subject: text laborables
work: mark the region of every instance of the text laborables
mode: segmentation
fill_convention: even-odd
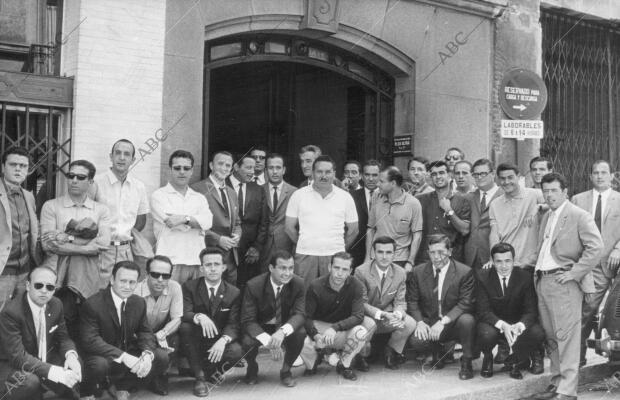
[[[530,121],[510,120],[502,120],[503,128],[526,129],[542,129],[543,125],[542,121]]]

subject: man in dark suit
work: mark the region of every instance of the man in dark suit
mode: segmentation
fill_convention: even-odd
[[[514,268],[514,248],[508,243],[497,243],[490,251],[494,268],[479,271],[476,289],[476,309],[478,322],[477,329],[477,343],[484,355],[481,372],[481,376],[490,378],[493,374],[493,359],[492,350],[498,343],[500,338],[504,336],[508,344],[513,350],[513,356],[508,359],[503,371],[510,370],[510,377],[517,379],[523,379],[521,369],[530,365],[529,355],[541,346],[545,338],[544,330],[537,322],[538,316],[537,301],[532,279],[530,273],[520,268]],[[543,373],[542,367],[537,373]]]
[[[211,172],[208,178],[193,184],[191,188],[205,196],[208,202],[209,208],[213,216],[211,228],[205,232],[205,241],[206,247],[218,247],[224,251],[224,261],[227,266],[227,270],[224,279],[234,285],[237,279],[237,267],[239,260],[239,255],[237,250],[242,231],[238,207],[237,196],[234,190],[225,184],[225,180],[231,172],[233,163],[233,157],[228,151],[218,151],[209,164]]]
[[[498,187],[495,183],[495,176],[493,163],[487,159],[480,159],[474,162],[472,170],[472,176],[476,184],[477,188],[474,192],[469,193],[465,196],[469,202],[471,210],[470,223],[470,231],[465,243],[464,251],[465,255],[465,264],[469,266],[476,271],[480,269],[482,265],[488,262],[490,257],[489,236],[490,232],[489,205],[499,196],[503,194],[503,190]]]
[[[77,394],[70,389],[81,381],[82,375],[81,367],[75,345],[68,335],[64,319],[61,301],[53,296],[57,276],[54,271],[46,267],[38,267],[30,272],[27,278],[26,292],[9,302],[0,314],[0,382],[4,383],[0,388],[0,398],[29,400],[41,397],[45,390],[43,384],[61,396],[75,398]]]
[[[222,252],[217,248],[207,248],[200,252],[201,267],[204,277],[188,281],[183,286],[183,307],[184,311],[180,331],[181,342],[195,377],[193,392],[195,396],[204,397],[208,395],[211,389],[208,385],[221,383],[222,375],[242,357],[241,347],[236,340],[239,335],[239,317],[241,297],[240,290],[232,285],[222,280],[222,275],[226,269]]]
[[[168,366],[168,356],[165,350],[157,347],[156,339],[148,323],[146,312],[146,302],[140,296],[133,294],[140,271],[139,266],[131,261],[121,261],[114,265],[109,287],[101,290],[86,300],[81,309],[80,317],[81,349],[84,353],[84,382],[81,388],[81,395],[86,397],[98,394],[106,381],[116,385],[116,398],[120,400],[129,400],[129,391],[142,381],[148,382],[150,390],[161,395],[166,395],[168,391],[162,388],[159,381],[152,378],[162,375]]]
[[[248,155],[243,155],[234,165],[233,174],[226,178],[226,185],[232,188],[237,195],[239,216],[242,231],[238,246],[239,260],[237,272],[237,286],[242,288],[247,281],[260,273],[259,257],[265,241],[267,218],[264,214],[265,196],[264,191],[253,181],[254,175],[255,159]]]
[[[275,252],[279,250],[283,250],[293,253],[294,244],[284,230],[285,216],[286,210],[290,196],[297,188],[285,182],[283,178],[286,172],[284,157],[281,155],[273,153],[268,156],[266,162],[266,168],[267,182],[263,187],[265,194],[264,212],[267,222],[265,243],[261,255],[261,271],[266,272],[269,268],[272,257]]]
[[[294,387],[296,383],[290,371],[294,362],[301,353],[306,335],[304,327],[305,297],[304,280],[294,274],[294,260],[292,255],[284,250],[279,250],[274,253],[268,272],[262,274],[249,281],[245,289],[241,314],[241,322],[244,333],[242,341],[248,364],[246,383],[254,385],[257,381],[258,366],[256,358],[260,345],[265,346],[271,350],[274,360],[279,360],[284,347],[284,359],[280,374],[281,383],[287,387]]]
[[[358,223],[359,231],[358,235],[350,249],[350,253],[354,258],[353,267],[354,269],[363,263],[366,255],[366,243],[365,238],[368,226],[368,220],[369,210],[372,205],[372,198],[378,186],[380,169],[381,165],[377,160],[368,160],[363,167],[363,177],[364,187],[351,192],[356,208],[358,216]]]
[[[463,349],[459,378],[464,380],[473,378],[472,360],[475,356],[473,348],[474,344],[476,323],[472,314],[474,310],[474,279],[472,270],[465,265],[451,259],[451,243],[449,238],[441,233],[428,238],[428,253],[431,261],[415,267],[409,277],[407,284],[407,311],[416,321],[416,329],[410,340],[411,344],[419,349],[421,342],[430,342],[433,350],[433,368],[440,369],[444,367],[444,355],[440,354],[441,343],[453,340],[460,341]]]

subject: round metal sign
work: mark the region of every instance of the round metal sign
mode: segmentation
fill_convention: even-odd
[[[547,99],[547,90],[543,81],[535,72],[520,68],[516,68],[510,70],[505,73],[499,88],[499,98],[500,104],[504,112],[512,119],[533,119],[541,114],[546,105]]]

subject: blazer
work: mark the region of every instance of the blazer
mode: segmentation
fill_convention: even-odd
[[[6,190],[4,184],[0,181],[0,274],[2,273],[8,260],[12,245],[12,226],[10,206]],[[35,200],[33,194],[29,191],[22,189],[27,207],[30,223],[29,244],[31,260],[38,266],[42,259],[40,251],[37,247],[39,236],[39,230],[37,218]],[[4,179],[1,175],[0,179]]]
[[[510,324],[521,322],[528,328],[536,323],[538,316],[537,299],[532,278],[530,273],[516,266],[511,273],[505,294],[502,294],[501,281],[496,269],[480,270],[477,275],[476,296],[476,312],[478,321],[494,326],[500,319]]]
[[[271,285],[270,272],[267,272],[253,278],[247,282],[243,297],[243,301],[241,313],[241,322],[244,332],[247,332],[251,337],[255,337],[264,332],[263,326],[275,317],[275,294]],[[294,275],[291,281],[284,285],[281,290],[281,316],[283,325],[287,323],[291,325],[294,331],[304,326],[305,318],[305,293],[304,280],[298,276]]]
[[[241,235],[238,247],[240,255],[242,259],[249,247],[253,247],[260,252],[263,246],[265,239],[265,227],[267,222],[264,216],[264,209],[265,197],[264,192],[261,187],[254,182],[248,182],[246,188],[244,202],[244,210],[243,217],[240,217]],[[233,190],[238,202],[238,193],[234,191],[230,177],[226,177],[226,185]]]
[[[556,263],[560,266],[569,270],[574,280],[578,282],[583,292],[588,293],[594,293],[594,283],[591,271],[599,262],[604,250],[603,241],[592,216],[587,212],[567,201],[557,220],[551,239],[551,246],[550,253]],[[542,247],[545,229],[551,212],[549,209],[544,215],[539,230],[539,239],[538,252],[539,256]]]
[[[609,269],[608,264],[608,258],[611,252],[615,249],[620,249],[620,229],[617,228],[620,226],[620,193],[612,190],[607,200],[605,209],[602,215],[602,227],[601,236],[603,241],[604,249],[601,255],[600,264],[606,276],[613,278],[617,273]],[[593,192],[590,190],[575,195],[571,198],[572,203],[591,214]]]
[[[502,189],[498,188],[495,193],[490,199],[488,197],[485,209],[481,209],[481,192],[479,188],[474,191],[465,195],[470,204],[471,211],[470,222],[470,231],[465,243],[464,252],[466,265],[473,267],[476,260],[483,264],[490,259],[489,237],[491,229],[489,215],[489,204],[504,193]]]
[[[87,355],[96,355],[111,359],[116,359],[124,352],[121,348],[121,336],[120,323],[111,292],[112,288],[108,286],[92,296],[84,302],[80,311],[80,330],[81,348]],[[132,295],[126,299],[125,309],[127,325],[126,327],[127,349],[141,352],[147,350],[152,352],[158,347],[155,336],[151,329],[147,319],[145,299],[137,295]]]
[[[362,186],[360,189],[350,192],[355,204],[358,217],[358,223],[359,233],[352,246],[350,252],[354,259],[354,267],[356,267],[364,262],[366,254],[366,244],[365,238],[368,227],[368,216],[369,212],[368,207],[368,200],[366,197],[366,191]]]
[[[398,311],[405,315],[407,310],[406,295],[406,273],[404,269],[397,265],[393,264],[387,269],[383,290],[381,290],[381,280],[378,272],[372,261],[361,265],[356,268],[354,276],[363,284],[364,302],[364,309],[367,316],[373,318],[378,311],[384,311],[391,312]]]
[[[267,222],[265,226],[265,241],[263,250],[261,253],[262,262],[261,263],[264,267],[268,265],[272,254],[277,250],[286,250],[292,253],[294,244],[286,233],[284,229],[286,214],[286,210],[290,196],[297,188],[283,181],[275,212],[274,213],[272,201],[273,195],[272,185],[268,182],[263,185],[263,189],[265,194],[264,213]]]
[[[201,313],[206,315],[213,321],[217,328],[219,335],[227,335],[234,341],[239,335],[239,318],[241,298],[241,293],[239,289],[222,280],[215,295],[215,299],[212,306],[210,303],[206,284],[204,278],[197,278],[186,282],[182,285],[183,297],[183,314],[182,321],[194,324],[193,318],[196,314]]]
[[[462,313],[474,313],[474,283],[473,270],[464,264],[451,260],[448,266],[442,287],[441,302],[442,314],[455,321]],[[417,322],[422,320],[430,326],[440,319],[437,299],[433,292],[433,283],[434,279],[433,266],[431,261],[414,267],[407,280],[407,311]]]
[[[0,314],[0,346],[3,351],[2,358],[8,360],[8,364],[14,369],[19,370],[26,369],[41,378],[47,378],[50,368],[52,364],[42,362],[38,357],[38,341],[32,313],[27,297],[27,293],[23,293],[7,304]],[[59,355],[60,360],[64,360],[65,354],[71,350],[76,350],[76,346],[69,336],[66,328],[61,300],[53,296],[46,306],[45,316],[46,322],[46,328],[47,360],[53,354]]]

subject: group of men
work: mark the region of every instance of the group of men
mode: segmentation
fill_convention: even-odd
[[[473,378],[472,360],[483,354],[481,376],[492,377],[494,360],[515,379],[521,379],[523,369],[542,374],[545,347],[551,360],[552,384],[535,398],[575,398],[579,364],[585,362],[585,340],[591,331],[591,322],[620,264],[620,236],[613,227],[620,195],[611,189],[611,164],[597,160],[592,167],[593,190],[579,194],[569,203],[565,177],[552,171],[550,161],[538,156],[530,164],[532,182],[525,185],[516,166],[480,159],[470,163],[459,148],[449,148],[444,159],[431,162],[420,156],[409,160],[407,177],[395,166],[384,167],[376,160],[345,162],[343,181],[337,180],[335,162],[315,145],[304,146],[298,154],[305,179],[298,188],[285,181],[285,157],[256,148],[236,159],[227,151],[216,151],[209,162],[209,177],[189,185],[195,168],[193,154],[179,149],[169,156],[169,182],[148,197],[143,183],[128,173],[135,160],[135,146],[124,138],[112,145],[110,170],[95,176],[95,165],[83,159],[69,164],[67,195],[45,202],[38,222],[32,194],[22,188],[31,161],[27,149],[12,148],[3,155],[0,191],[0,348],[0,377],[6,380],[5,395],[31,399],[47,388],[64,396],[94,398],[107,389],[124,400],[134,388],[145,383],[156,394],[167,395],[167,371],[173,358],[181,373],[195,377],[193,394],[206,397],[232,366],[247,365],[246,384],[258,383],[257,353],[262,345],[281,361],[280,380],[287,387],[296,386],[291,367],[305,363],[305,375],[313,375],[322,361],[328,359],[345,379],[357,380],[354,370],[367,371],[372,358],[381,357],[386,367],[395,370],[406,361],[404,350],[407,344],[421,354],[430,354],[433,368],[441,368],[452,356],[455,341],[463,347],[459,379]],[[155,243],[153,254],[141,234],[151,213]]]

